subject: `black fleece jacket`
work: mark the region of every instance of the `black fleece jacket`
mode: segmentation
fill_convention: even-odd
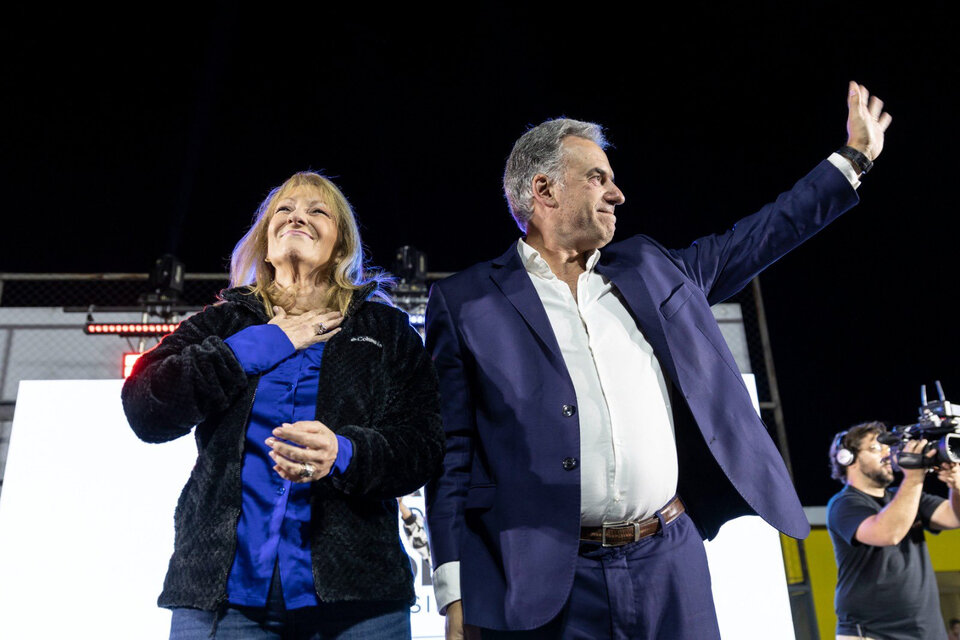
[[[353,442],[353,457],[345,474],[313,482],[311,501],[311,551],[315,589],[320,601],[415,601],[410,564],[399,539],[396,498],[415,490],[438,472],[443,456],[443,435],[440,419],[437,377],[431,361],[405,313],[381,303],[366,300],[373,287],[366,287],[356,293],[340,330],[325,346],[319,376],[316,419]],[[226,584],[235,554],[237,525],[241,510],[241,473],[245,434],[259,376],[247,376],[224,339],[246,327],[268,322],[261,299],[240,288],[222,292],[222,301],[187,319],[155,348],[141,356],[123,387],[122,400],[129,423],[139,438],[148,442],[165,442],[188,434],[194,426],[199,456],[180,497],[175,513],[175,547],[158,605],[213,610],[226,603]]]

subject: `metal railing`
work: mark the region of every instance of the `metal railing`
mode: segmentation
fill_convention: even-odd
[[[120,378],[122,352],[137,350],[137,345],[116,337],[85,335],[82,330],[88,319],[100,322],[140,322],[145,308],[139,297],[148,291],[148,273],[44,274],[0,273],[0,488],[5,463],[18,382],[22,379]],[[733,349],[742,371],[752,371],[755,375],[762,416],[791,470],[786,432],[759,283],[756,279],[730,302],[739,303],[739,311],[726,318],[723,311],[717,313],[722,329],[729,323],[742,323],[745,347]],[[805,637],[816,638],[816,625],[809,580],[802,543],[785,541],[784,548],[790,595],[797,629]],[[189,274],[185,275],[183,296],[177,306],[185,315],[215,301],[217,293],[227,286],[228,276],[220,273]],[[400,286],[394,291],[397,304],[413,315],[422,314],[426,303],[426,288]],[[451,274],[436,272],[427,274],[428,282],[441,279]]]

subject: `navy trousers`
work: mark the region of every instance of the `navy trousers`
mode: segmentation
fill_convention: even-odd
[[[482,640],[598,640],[602,639],[631,640],[709,640],[720,638],[704,546],[694,524],[685,513],[656,534],[625,546],[604,548],[594,543],[581,543],[572,592],[561,613],[547,625],[531,631],[504,631],[481,630]]]

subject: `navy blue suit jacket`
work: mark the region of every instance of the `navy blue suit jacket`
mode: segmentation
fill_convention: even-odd
[[[434,285],[427,308],[426,343],[439,373],[447,446],[442,477],[428,485],[428,521],[436,564],[459,560],[465,622],[495,629],[528,629],[543,625],[558,614],[572,587],[580,527],[580,468],[563,462],[580,456],[578,413],[562,410],[578,401],[545,311],[513,244],[501,258],[472,267]],[[709,308],[739,291],[757,273],[808,238],[857,202],[857,195],[841,172],[825,160],[790,190],[725,233],[699,239],[686,249],[668,250],[645,235],[604,247],[596,270],[615,284],[651,346],[672,386],[680,474],[678,490],[703,537],[712,538],[724,522],[741,514],[756,513],[785,534],[801,538],[810,530],[778,450],[755,411],[733,357]]]

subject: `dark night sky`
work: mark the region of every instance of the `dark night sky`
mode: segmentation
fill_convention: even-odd
[[[844,142],[846,81],[856,78],[885,100],[894,119],[883,155],[861,188],[862,203],[821,235],[764,273],[762,280],[795,471],[803,503],[822,504],[837,487],[827,479],[825,451],[834,431],[866,418],[908,422],[916,411],[919,384],[942,378],[948,397],[960,398],[954,341],[956,260],[953,244],[960,227],[947,198],[957,169],[953,144],[957,98],[956,22],[946,18],[945,3],[875,15],[837,6],[771,4],[732,15],[728,3],[683,6],[670,13],[619,14],[611,5],[548,6],[546,11],[484,5],[383,12],[317,8],[235,10],[222,3],[178,9],[156,4],[135,21],[104,9],[8,9],[0,35],[3,85],[2,174],[8,206],[0,242],[0,272],[145,272],[160,253],[175,252],[192,272],[220,272],[263,194],[298,169],[318,169],[332,175],[356,207],[374,262],[389,264],[394,247],[409,243],[427,252],[431,270],[452,271],[498,255],[518,236],[499,190],[503,161],[526,126],[560,114],[603,123],[616,147],[608,154],[628,202],[618,210],[618,238],[645,232],[674,247],[723,228],[771,199]]]

